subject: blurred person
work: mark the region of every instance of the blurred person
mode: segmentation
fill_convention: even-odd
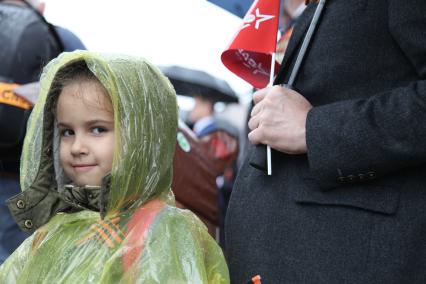
[[[279,85],[259,90],[253,95],[255,104],[248,124],[250,129],[248,136],[252,144],[270,145],[272,149],[272,176],[251,166],[249,160],[256,150],[253,145],[238,175],[231,198],[226,221],[227,256],[232,283],[242,283],[254,275],[260,274],[264,283],[426,283],[426,188],[425,108],[426,102],[426,1],[384,0],[325,1],[324,9],[292,90]],[[317,6],[316,1],[311,2],[297,21],[275,84],[287,83],[299,49]]]
[[[47,66],[42,77],[40,95],[32,113],[24,145],[21,172],[23,192],[10,200],[8,204],[18,224],[26,231],[33,233],[8,259],[0,268],[0,283],[123,283],[229,283],[227,266],[220,248],[210,236],[202,222],[189,211],[176,208],[171,190],[172,178],[172,162],[175,148],[178,119],[176,95],[170,83],[157,68],[144,59],[121,55],[101,54],[84,51],[64,53]]]
[[[55,24],[55,28],[59,36],[62,41],[64,49],[64,51],[85,50],[86,50],[86,47],[80,39],[71,31],[70,30],[60,26],[56,25]]]
[[[0,88],[2,95],[0,103],[1,115],[0,129],[2,138],[0,138],[0,264],[4,261],[25,238],[26,236],[18,227],[11,217],[6,207],[5,202],[9,197],[20,192],[18,176],[19,172],[19,162],[26,121],[31,110],[27,103],[14,93],[14,89],[20,84],[25,84],[39,80],[39,76],[44,65],[64,50],[85,49],[84,45],[76,36],[66,29],[52,25],[44,19],[43,15],[45,8],[45,2],[36,0],[23,1],[13,0],[1,0],[0,5],[0,12],[2,16],[0,24],[0,40],[3,44],[0,54]]]
[[[215,102],[221,102],[225,103],[238,102],[238,98],[228,83],[201,70],[192,69],[181,66],[160,66],[161,70],[170,80],[178,94],[192,97],[195,102],[193,107],[186,116],[186,122],[180,124],[177,138],[176,156],[174,160],[174,172],[178,173],[174,176],[173,189],[179,207],[191,209],[205,222],[210,232],[224,249],[224,232],[223,228],[224,218],[235,173],[234,164],[239,151],[238,129],[232,125],[230,121],[224,118],[219,119],[219,115],[215,113]]]
[[[45,20],[40,13],[33,8],[29,3],[19,0],[0,0],[0,10],[2,17],[0,24],[0,37],[2,44],[2,49],[0,56],[2,64],[0,66],[0,74],[2,82],[13,82],[18,84],[22,84],[37,81],[44,65],[63,51],[63,44],[52,25]]]
[[[214,159],[214,164],[211,171],[218,173],[216,180],[219,200],[218,201],[220,212],[220,221],[219,242],[223,248],[225,247],[224,230],[224,223],[227,209],[237,170],[237,159],[239,151],[239,132],[237,128],[232,125],[229,121],[215,117],[215,113],[214,106],[217,100],[210,96],[194,95],[195,103],[193,109],[189,112],[188,118],[193,125],[193,131],[205,146],[207,154]]]
[[[215,240],[219,241],[220,215],[218,203],[219,195],[216,182],[216,178],[221,172],[207,150],[204,143],[199,140],[191,129],[179,118],[176,148],[173,163],[173,176],[172,189],[176,199],[176,207],[184,209],[188,209],[195,213],[205,224],[210,234]]]
[[[61,43],[50,24],[43,19],[30,5],[22,1],[7,0],[9,1],[0,1],[0,41],[2,45],[0,53],[0,88],[1,92],[0,101],[0,221],[0,264],[4,261],[25,238],[26,234],[20,231],[6,208],[5,201],[12,196],[20,192],[19,179],[19,163],[23,138],[25,133],[26,123],[30,110],[28,104],[14,94],[13,89],[19,85],[37,81],[44,65],[62,51]]]
[[[83,50],[87,49],[86,48],[82,41],[72,32],[70,30],[60,26],[56,25],[54,25],[54,27],[58,35],[62,42],[64,51],[73,51],[78,49]],[[28,3],[42,15],[44,15],[46,4],[44,1],[40,0],[27,0]]]
[[[195,105],[189,113],[188,118],[189,122],[193,125],[193,131],[198,137],[202,137],[206,133],[215,128],[214,111],[214,100],[210,98],[206,98],[200,95],[194,95],[194,99]]]

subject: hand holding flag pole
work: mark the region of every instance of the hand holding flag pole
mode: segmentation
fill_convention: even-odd
[[[279,16],[280,4],[280,0],[255,0],[251,7],[244,18],[243,24],[231,43],[228,49],[222,53],[221,59],[224,65],[231,71],[249,83],[256,88],[265,88],[267,85],[272,86],[275,73],[279,66],[275,59],[275,55],[277,40]],[[264,157],[259,166],[265,170],[267,165],[268,173],[270,176],[272,172],[271,163],[271,150],[269,146],[265,150],[264,146],[258,145],[256,152],[262,151]]]
[[[288,88],[292,88],[292,86],[298,73],[300,67],[312,37],[325,4],[325,0],[320,0],[313,17],[307,32],[302,43],[302,45],[296,58],[295,64],[290,75],[290,78],[288,82],[285,86]],[[267,166],[267,172],[270,176],[272,172],[271,167],[271,152],[270,147],[268,144],[266,151],[262,148],[259,144],[250,160],[250,165],[261,170],[265,170],[265,166]],[[269,85],[272,85],[275,64],[272,63],[275,61],[275,53],[272,53],[271,64],[270,81]],[[238,69],[234,70],[229,67],[226,63],[224,59],[224,54],[230,50],[227,50],[222,55],[222,60],[225,65],[232,71],[256,87],[252,82],[248,80],[244,77],[239,74]],[[258,3],[260,1],[255,1],[248,13],[249,14]],[[278,4],[277,15],[279,14],[279,2]],[[271,3],[274,1],[270,1]],[[274,49],[275,52],[275,46]]]

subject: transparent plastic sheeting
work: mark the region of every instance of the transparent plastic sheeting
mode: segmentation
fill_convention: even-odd
[[[29,204],[41,194],[62,200],[61,184],[54,168],[58,154],[52,141],[54,136],[50,133],[54,123],[52,107],[55,96],[49,90],[56,73],[69,63],[83,60],[109,93],[114,111],[115,149],[110,181],[106,186],[109,190],[106,200],[104,216],[94,210],[85,209],[84,204],[59,213],[55,206],[46,206],[41,215],[48,215],[47,223],[39,227],[9,258],[0,268],[0,283],[229,283],[228,271],[221,249],[209,235],[203,223],[191,212],[176,208],[170,187],[172,179],[172,161],[175,147],[178,116],[175,93],[170,83],[157,68],[143,59],[119,55],[106,55],[83,51],[64,53],[49,63],[42,74],[40,95],[30,118],[21,161],[21,185],[24,193],[32,190],[35,194],[27,194],[25,202]],[[32,220],[32,224],[38,224],[36,220]]]

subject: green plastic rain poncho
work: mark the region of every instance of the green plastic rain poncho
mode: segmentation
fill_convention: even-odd
[[[153,66],[143,59],[121,56],[102,55],[85,51],[78,51],[70,53],[64,53],[47,66],[42,76],[40,95],[30,118],[21,161],[21,184],[23,192],[9,200],[8,204],[15,219],[24,230],[33,233],[9,258],[0,268],[0,283],[216,283],[229,283],[228,270],[221,250],[208,233],[205,227],[193,213],[173,207],[174,199],[170,189],[172,178],[172,162],[176,140],[177,120],[176,96],[168,80]],[[110,95],[114,111],[115,149],[111,174],[105,176],[100,187],[79,187],[63,184],[58,158],[58,151],[53,108],[55,95],[50,94],[50,88],[55,75],[64,65],[83,60],[104,86]]]

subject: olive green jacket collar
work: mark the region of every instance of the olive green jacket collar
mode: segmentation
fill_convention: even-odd
[[[22,230],[28,233],[32,233],[38,228],[47,223],[52,217],[58,213],[63,212],[69,213],[76,212],[83,210],[90,210],[100,212],[101,219],[105,217],[110,184],[110,174],[103,178],[102,186],[84,186],[80,187],[72,185],[65,185],[63,189],[59,191],[55,188],[42,187],[35,185],[8,200],[7,204],[13,217]]]

